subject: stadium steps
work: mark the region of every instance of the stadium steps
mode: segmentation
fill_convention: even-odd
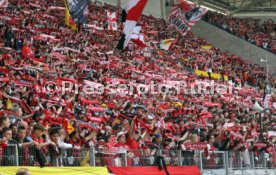
[[[270,72],[276,74],[275,68],[276,66],[276,59],[275,54],[274,54],[256,46],[229,33],[221,29],[206,22],[201,20],[192,28],[192,33],[196,35],[195,36],[203,38],[214,46],[221,49],[223,51],[229,51],[229,53],[234,55],[241,56],[244,60],[251,61],[256,64],[258,64],[264,67],[266,66],[265,63],[260,62],[261,58],[266,58],[267,55],[268,59],[268,64],[270,68]]]

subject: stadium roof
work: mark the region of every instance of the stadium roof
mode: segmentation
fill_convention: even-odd
[[[249,16],[276,16],[276,0],[189,0],[197,3],[212,9],[225,14],[228,15],[233,16],[231,15],[239,16],[239,14],[246,14]],[[263,11],[264,12],[266,13],[264,15]]]

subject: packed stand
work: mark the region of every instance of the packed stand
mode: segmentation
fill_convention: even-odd
[[[64,13],[62,1],[49,0],[40,2],[13,0],[13,6],[1,10],[1,46],[0,103],[1,114],[0,121],[1,165],[14,165],[14,149],[11,145],[18,145],[19,165],[62,166],[85,166],[89,164],[89,156],[92,148],[96,149],[96,165],[121,165],[119,154],[127,149],[128,165],[154,165],[156,156],[163,153],[167,164],[177,164],[177,150],[181,150],[183,157],[183,165],[192,165],[196,156],[195,150],[205,151],[206,164],[216,165],[218,156],[211,152],[216,150],[225,151],[242,151],[247,159],[247,152],[252,151],[256,156],[264,152],[275,157],[276,130],[275,95],[276,78],[271,76],[266,80],[266,71],[257,65],[244,61],[239,57],[223,52],[216,48],[205,50],[201,46],[210,44],[202,39],[194,36],[189,32],[183,37],[167,25],[165,21],[151,16],[142,16],[140,23],[147,42],[147,48],[141,50],[132,43],[124,53],[115,49],[121,34],[122,24],[116,32],[107,29],[106,10],[115,11],[119,19],[121,9],[106,5],[97,5],[93,3],[89,4],[88,25],[80,25],[77,33],[64,26]],[[233,89],[226,88],[226,93],[221,94],[216,90],[214,94],[202,93],[193,93],[192,88],[197,90],[200,85],[209,91],[211,82],[210,77],[196,76],[192,70],[204,70],[211,74],[215,72],[228,76],[234,83]],[[82,85],[99,86],[114,84],[102,93],[85,94],[82,88],[66,86],[66,93],[61,88],[64,81]],[[259,123],[259,113],[252,107],[258,103],[263,106],[262,99],[266,82],[271,92],[268,98],[268,110],[263,113],[261,130]],[[177,38],[178,41],[171,51],[158,50],[158,42],[168,38]],[[146,92],[151,81],[157,84],[164,84],[160,91],[154,93]],[[186,91],[177,92],[175,84],[181,81],[187,82]],[[133,92],[118,88],[119,84],[130,84],[134,82]],[[228,82],[223,79],[215,80],[215,86],[227,86]]]
[[[275,22],[271,19],[265,20],[263,21],[259,19],[247,18],[236,18],[232,17],[230,18],[224,15],[216,13],[210,12],[208,12],[203,19],[204,20],[209,23],[218,27],[234,35],[257,46],[269,51],[273,53],[276,53],[276,26]]]

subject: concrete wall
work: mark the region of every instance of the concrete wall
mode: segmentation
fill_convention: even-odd
[[[241,18],[248,18],[261,19],[262,22],[266,20],[271,19],[276,22],[276,13],[267,12],[263,12],[263,13],[260,12],[256,14],[252,13],[239,13],[234,15],[234,17]]]
[[[239,38],[220,29],[203,21],[201,21],[193,27],[192,32],[197,36],[199,36],[205,38],[206,40],[222,50],[227,50],[232,54],[240,56],[244,59],[253,61],[255,63],[265,67],[266,63],[260,63],[260,59],[263,58],[268,57],[268,61],[269,69],[271,73],[276,73],[276,55],[264,50]]]
[[[143,14],[150,15],[155,16],[153,17],[161,18],[163,17],[162,10],[162,1],[164,0],[148,0],[148,2],[143,12]],[[121,6],[124,7],[125,5],[128,1],[129,0],[121,0]]]
[[[142,14],[151,15],[157,18],[165,18],[166,14],[165,13],[165,0],[148,0],[148,2]],[[122,6],[123,8],[128,1],[129,0],[96,0],[100,2],[109,4],[117,6],[119,4],[121,4],[121,8]]]
[[[102,4],[107,3],[108,4],[117,6],[119,1],[120,0],[95,0],[93,1],[98,1],[104,3]]]

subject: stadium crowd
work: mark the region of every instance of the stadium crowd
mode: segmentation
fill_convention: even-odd
[[[259,19],[247,18],[233,18],[235,17],[230,18],[221,14],[210,12],[208,12],[203,19],[207,22],[218,27],[251,43],[257,46],[269,51],[273,53],[276,53],[276,26],[275,22],[271,19],[265,20],[263,21]]]
[[[79,25],[77,33],[64,25],[64,7],[63,1],[48,0],[44,1],[21,1],[13,0],[9,8],[1,9],[1,31],[0,86],[0,135],[1,153],[0,160],[2,165],[10,165],[7,157],[9,144],[19,144],[19,165],[34,165],[38,162],[41,166],[45,166],[45,157],[50,156],[50,165],[57,165],[56,158],[64,156],[73,158],[67,160],[71,166],[71,160],[83,164],[79,159],[82,149],[93,147],[98,150],[98,156],[114,154],[121,149],[128,149],[128,158],[133,158],[131,164],[135,164],[135,157],[143,156],[150,159],[161,149],[169,162],[170,150],[182,150],[184,155],[192,160],[195,155],[193,151],[199,149],[204,150],[209,164],[216,164],[212,151],[239,151],[243,152],[244,161],[248,159],[247,151],[253,151],[256,156],[262,152],[266,152],[275,157],[276,130],[275,77],[271,76],[267,77],[264,68],[236,56],[212,47],[209,43],[202,39],[194,36],[189,32],[184,36],[179,34],[163,20],[148,16],[142,16],[139,24],[145,37],[147,47],[142,49],[131,43],[124,53],[115,49],[121,34],[122,26],[119,19],[121,12],[121,8],[105,5],[90,3],[87,18],[87,25]],[[61,87],[64,81],[83,85],[87,84],[94,87],[113,84],[112,89],[107,89],[101,94],[96,93],[86,94],[81,87],[77,93],[78,87],[74,87],[64,92]],[[226,91],[223,95],[218,91],[212,94],[204,93],[193,93],[192,88],[197,91],[201,85],[210,91],[211,80],[215,81],[214,86],[226,86]],[[266,83],[270,93],[267,97],[268,109],[262,116],[262,128],[260,128],[259,111],[252,106],[263,106],[263,96]],[[117,13],[118,31],[107,30],[107,19],[106,10]],[[170,38],[174,38],[178,41],[171,50],[167,51],[159,49],[158,42]],[[152,93],[146,91],[151,81],[157,84],[164,84],[158,92]],[[119,84],[130,84],[135,81],[133,92],[119,89]],[[187,93],[183,92],[177,93],[176,84],[181,81],[185,81]],[[194,70],[200,70],[208,72],[209,76],[194,75]],[[212,79],[212,73],[224,75],[219,79]],[[228,88],[228,79],[234,82],[233,88]],[[100,159],[106,164],[110,164],[110,159]],[[63,149],[74,149],[74,151],[65,153]],[[36,155],[30,162],[31,152]],[[154,163],[152,159],[147,165]],[[110,91],[116,92],[111,95]]]

